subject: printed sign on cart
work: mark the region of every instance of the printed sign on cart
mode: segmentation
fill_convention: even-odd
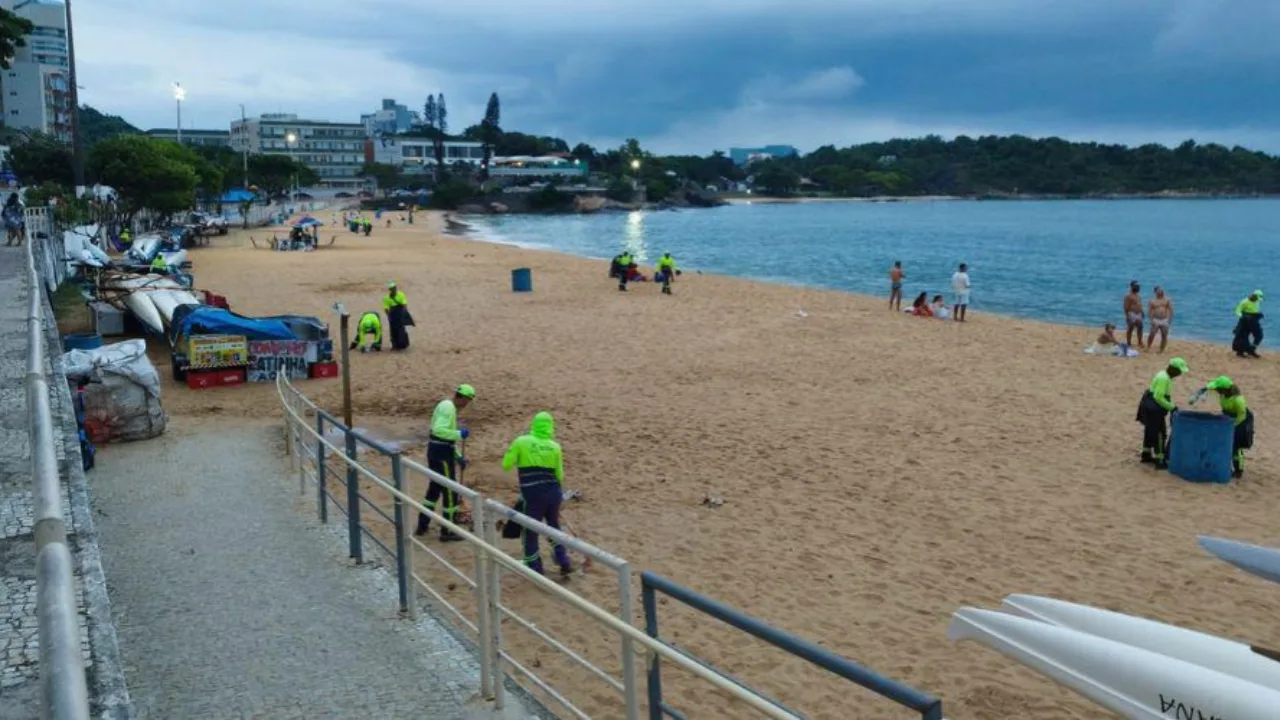
[[[249,342],[250,364],[248,370],[248,382],[270,382],[275,380],[279,372],[286,372],[289,379],[305,379],[308,374],[308,364],[307,356],[309,343],[304,341],[267,340]]]

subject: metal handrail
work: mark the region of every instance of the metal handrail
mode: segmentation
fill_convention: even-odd
[[[512,573],[531,583],[559,602],[582,613],[604,628],[644,650],[650,663],[660,658],[678,666],[721,691],[769,717],[781,720],[798,720],[799,716],[776,705],[765,697],[711,670],[663,642],[650,637],[630,624],[582,597],[569,591],[510,556],[496,543],[494,523],[485,521],[489,515],[487,503],[473,504],[473,528],[464,527],[426,507],[414,498],[375,474],[365,471],[366,476],[403,505],[427,514],[444,528],[457,535],[475,550],[483,571],[483,581],[477,584],[477,616],[488,632],[481,632],[481,693],[492,696],[497,707],[502,707],[503,689],[502,659],[516,665],[501,645],[499,615],[501,586],[498,581],[500,569]],[[282,372],[277,377],[277,390],[285,413],[286,433],[291,434],[296,429],[349,464],[359,465],[359,461],[326,439],[300,415],[286,395],[285,390],[316,412],[324,412],[289,383]],[[433,479],[453,484],[450,479],[431,473]],[[624,684],[635,688],[634,678],[624,678]],[[628,716],[635,718],[635,705],[627,708]],[[513,519],[535,521],[516,514]],[[297,449],[296,438],[291,438],[291,448]],[[490,675],[491,687],[486,686],[485,675]]]
[[[27,223],[26,254],[29,291],[27,368],[24,380],[28,415],[37,575],[36,580],[42,716],[51,720],[86,720],[90,717],[86,676],[81,651],[72,554],[67,543],[66,521],[62,512],[61,480],[56,456],[49,384],[45,374],[46,356],[44,326],[44,286],[36,265],[34,245],[39,239],[32,230],[34,223]]]

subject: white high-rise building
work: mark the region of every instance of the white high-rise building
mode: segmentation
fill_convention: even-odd
[[[6,127],[23,130],[44,132],[69,142],[71,138],[71,97],[69,60],[66,27],[66,6],[58,0],[0,0],[0,6],[33,23],[33,31],[25,38],[26,46],[17,48],[9,69],[0,71],[0,120]]]
[[[268,154],[287,155],[315,170],[324,187],[359,188],[367,183],[358,173],[365,162],[365,126],[361,123],[340,123],[302,119],[292,113],[274,113],[233,121],[230,127],[230,145],[234,150],[251,154]]]

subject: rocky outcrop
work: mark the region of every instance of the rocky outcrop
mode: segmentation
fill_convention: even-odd
[[[586,195],[579,195],[574,197],[573,212],[581,214],[588,214],[603,211],[634,211],[637,206],[612,200],[606,197]]]
[[[484,206],[476,204],[465,204],[459,206],[456,211],[459,214],[486,214],[490,211]]]

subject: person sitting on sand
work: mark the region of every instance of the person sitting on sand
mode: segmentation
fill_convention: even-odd
[[[928,302],[927,292],[921,292],[913,302],[910,313],[919,317],[933,317],[933,312]]]
[[[1115,335],[1116,326],[1111,323],[1105,323],[1102,331],[1096,340],[1096,344],[1100,346],[1107,346],[1120,344]]]
[[[933,296],[931,307],[933,317],[940,319],[948,319],[951,317],[950,310],[947,306],[942,295],[938,294]]]

